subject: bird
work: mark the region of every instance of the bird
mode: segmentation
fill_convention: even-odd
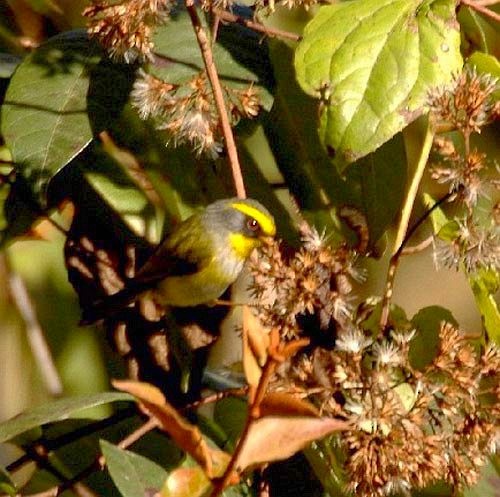
[[[146,292],[153,292],[153,300],[162,307],[190,307],[214,303],[239,276],[247,259],[255,248],[272,239],[276,234],[276,226],[274,218],[266,208],[258,201],[250,198],[243,199],[234,197],[215,201],[182,222],[162,241],[133,278],[127,280],[123,289],[114,294],[107,296],[92,303],[83,310],[80,325],[86,325],[114,315]]]

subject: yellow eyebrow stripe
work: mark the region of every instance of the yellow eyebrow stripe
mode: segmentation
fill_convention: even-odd
[[[252,206],[244,203],[235,202],[231,204],[231,206],[246,215],[249,216],[257,221],[265,235],[272,236],[276,235],[276,228],[274,220],[271,216]]]

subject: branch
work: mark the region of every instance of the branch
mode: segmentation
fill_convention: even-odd
[[[468,0],[460,0],[460,3],[467,6],[476,11],[496,21],[496,22],[500,22],[500,14],[484,6],[497,3],[499,2],[480,1]]]
[[[24,322],[28,341],[30,348],[40,372],[43,381],[50,395],[54,397],[60,396],[63,392],[62,381],[56,367],[49,347],[46,341],[43,330],[37,318],[36,312],[24,282],[20,276],[12,271],[6,257],[5,259],[8,275],[8,283],[11,296]]]
[[[214,482],[214,487],[209,497],[218,497],[228,485],[235,470],[238,459],[245,444],[252,424],[259,416],[259,407],[265,394],[269,380],[276,369],[277,361],[270,354],[263,369],[252,403],[249,408],[249,413],[247,417],[246,422],[230,461],[222,477],[218,481]]]
[[[298,42],[302,40],[302,36],[291,32],[265,26],[265,25],[249,20],[222,9],[218,8],[213,8],[212,11],[216,16],[225,21],[240,24],[255,31],[263,33],[267,36],[273,38],[282,38]]]
[[[401,254],[407,242],[421,223],[417,222],[407,234],[407,232],[410,218],[416,198],[418,190],[432,146],[434,134],[429,119],[426,124],[426,129],[415,169],[403,207],[394,245],[393,252],[390,262],[386,279],[386,287],[383,299],[381,315],[379,324],[381,333],[386,329],[389,316],[390,304],[393,292],[395,275]]]
[[[193,26],[203,59],[205,67],[212,89],[215,102],[219,116],[220,122],[226,145],[228,156],[232,171],[233,179],[238,198],[246,198],[246,193],[242,174],[233,133],[231,128],[221,86],[216,67],[213,58],[211,47],[205,31],[202,25],[195,6],[195,0],[185,0],[185,4]]]

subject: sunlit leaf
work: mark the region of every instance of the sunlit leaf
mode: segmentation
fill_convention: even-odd
[[[481,314],[484,327],[490,339],[494,340],[496,344],[500,346],[500,311],[497,303],[495,299],[495,294],[498,290],[500,286],[500,276],[498,271],[492,270],[482,270],[476,275],[469,277],[469,282],[471,286],[477,306]]]
[[[320,439],[334,432],[347,429],[348,425],[346,422],[330,418],[304,417],[286,417],[271,416],[261,418],[252,423],[244,445],[237,459],[237,467],[241,470],[256,465],[288,458],[303,448],[312,441]]]
[[[306,27],[303,40],[297,49],[295,63],[299,82],[307,93],[323,100],[320,125],[321,140],[339,169],[375,150],[423,112],[427,93],[430,88],[448,81],[454,71],[461,69],[460,38],[455,15],[456,2],[452,0],[368,0],[338,3],[320,8],[316,16]]]
[[[244,306],[243,311],[243,331],[242,335],[243,353],[242,361],[246,379],[248,384],[254,386],[258,384],[261,374],[261,369],[265,364],[267,356],[267,351],[269,344],[269,333],[262,325],[259,320],[248,306]]]
[[[40,425],[65,419],[85,409],[113,402],[133,400],[131,396],[123,393],[111,392],[105,392],[97,394],[81,396],[58,400],[48,403],[32,409],[0,424],[0,443],[7,441],[20,434],[33,428],[39,427]]]
[[[157,464],[144,457],[129,451],[120,448],[102,439],[100,443],[102,452],[105,458],[107,468],[113,481],[123,497],[135,497],[148,495],[148,492],[155,493],[161,488],[167,476],[167,472]]]

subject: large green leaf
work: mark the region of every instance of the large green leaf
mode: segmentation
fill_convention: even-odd
[[[123,497],[135,497],[147,495],[154,490],[158,491],[161,488],[167,477],[167,472],[157,464],[150,460],[144,457],[129,451],[124,450],[102,439],[100,445],[105,458],[107,467],[113,481],[119,490]]]
[[[130,77],[129,73],[103,59],[101,49],[87,38],[85,32],[75,31],[54,37],[26,57],[16,70],[9,85],[2,108],[2,133],[18,169],[27,180],[41,204],[45,204],[46,188],[51,178],[85,148],[92,139],[93,133],[104,129],[118,113],[126,98]]]
[[[0,425],[0,443],[7,441],[27,431],[40,426],[40,425],[61,420],[66,419],[81,410],[113,402],[133,400],[131,396],[127,394],[115,392],[104,392],[104,393],[60,399],[53,402],[42,405],[8,420]]]
[[[423,112],[427,93],[430,88],[448,81],[453,73],[461,68],[460,39],[455,14],[456,1],[452,0],[359,0],[322,7],[316,16],[306,27],[303,40],[296,51],[295,65],[299,82],[307,93],[324,100],[320,122],[320,138],[339,169],[375,150]]]
[[[272,72],[267,53],[267,46],[256,33],[239,25],[219,26],[217,41],[212,48],[215,62],[222,84],[239,88],[243,88],[253,83],[255,88],[258,88],[261,102],[265,108],[269,108],[272,102],[270,90],[273,83]],[[167,23],[159,28],[155,37],[155,52],[162,57],[157,63],[152,71],[171,83],[178,84],[184,83],[204,69],[203,61],[193,28],[189,17],[186,12],[182,11]]]

